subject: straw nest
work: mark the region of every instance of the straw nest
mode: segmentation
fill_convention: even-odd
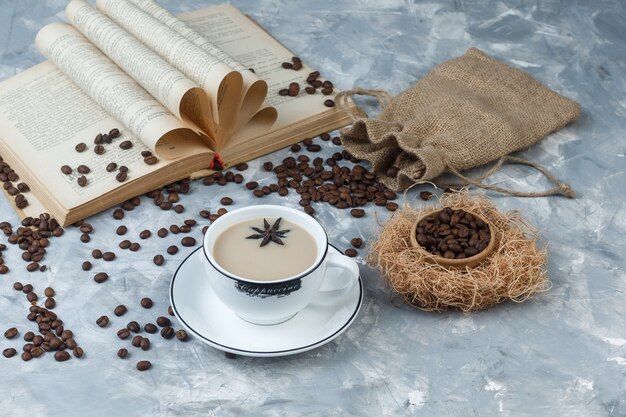
[[[518,211],[500,212],[494,204],[483,195],[470,196],[466,189],[459,192],[444,193],[439,202],[440,207],[456,207],[475,213],[492,222],[496,230],[496,245],[491,255],[473,269],[453,270],[425,261],[425,253],[412,247],[410,241],[411,228],[415,221],[434,208],[430,206],[418,211],[406,205],[400,209],[383,225],[382,231],[372,240],[368,263],[378,266],[391,289],[402,297],[405,302],[417,308],[429,311],[443,311],[453,306],[465,312],[481,311],[506,300],[523,302],[533,295],[547,290],[551,287],[546,268],[547,258],[547,249],[540,240],[538,231],[529,224]]]

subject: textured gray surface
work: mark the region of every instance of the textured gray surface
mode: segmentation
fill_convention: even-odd
[[[379,416],[383,415],[464,416],[626,416],[626,277],[624,260],[626,225],[624,186],[626,182],[626,9],[622,1],[434,1],[430,2],[321,0],[316,2],[260,1],[234,1],[293,51],[343,89],[357,86],[386,89],[396,94],[441,61],[460,55],[472,45],[522,68],[553,89],[582,103],[582,119],[521,154],[549,167],[558,176],[570,182],[580,197],[573,201],[562,198],[527,199],[493,196],[501,209],[522,209],[550,244],[551,291],[522,305],[507,303],[485,312],[467,316],[454,312],[432,314],[397,305],[372,269],[362,265],[367,294],[361,314],[347,333],[322,348],[295,357],[227,360],[221,353],[194,340],[184,344],[153,337],[153,349],[141,355],[133,347],[131,360],[121,361],[114,354],[121,344],[114,331],[132,318],[145,322],[165,312],[169,277],[189,251],[183,250],[159,269],[150,258],[174,241],[151,238],[137,254],[124,253],[108,267],[113,279],[98,286],[79,267],[93,247],[116,247],[110,210],[90,220],[96,229],[91,245],[80,244],[76,228],[50,245],[46,273],[27,274],[14,246],[4,255],[13,272],[0,278],[0,321],[3,330],[15,324],[23,333],[30,329],[25,298],[11,289],[12,281],[32,282],[41,293],[48,283],[57,288],[58,311],[86,351],[86,358],[58,365],[48,356],[24,364],[20,359],[0,360],[0,407],[2,415],[127,416],[143,415],[226,416]],[[37,28],[61,18],[64,0],[0,0],[0,80],[43,60],[32,45]],[[317,218],[328,228],[331,242],[344,249],[352,236],[370,237],[377,229],[371,207],[365,220],[346,219],[347,213],[325,207]],[[200,208],[216,209],[221,195],[232,195],[239,206],[250,202],[248,193],[233,185],[224,188],[196,186],[184,200],[188,217],[196,217]],[[177,217],[144,203],[124,220],[133,234],[175,222]],[[491,180],[519,187],[541,187],[545,185],[539,174],[509,166]],[[131,312],[104,331],[93,322],[120,302],[131,306]],[[173,11],[190,11],[209,3],[203,0],[163,1]],[[154,361],[153,370],[142,374],[133,369],[139,356]],[[1,220],[17,221],[6,200],[0,197]],[[157,304],[148,312],[138,307],[138,300],[148,294]],[[252,163],[246,177],[270,178],[258,170],[260,160]],[[2,339],[0,348],[22,345]],[[268,158],[280,161],[288,152],[282,151]],[[286,203],[295,207],[298,201],[292,193]],[[409,202],[420,206],[412,191]]]

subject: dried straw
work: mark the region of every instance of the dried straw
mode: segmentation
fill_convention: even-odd
[[[501,212],[484,195],[470,196],[466,189],[459,192],[445,193],[439,201],[439,206],[459,208],[475,213],[492,222],[496,230],[496,245],[491,255],[483,262],[472,269],[450,270],[437,264],[425,262],[425,253],[412,247],[410,241],[410,231],[414,222],[434,207],[417,210],[407,205],[394,213],[393,217],[384,224],[381,232],[371,243],[371,251],[368,257],[368,263],[378,266],[392,290],[401,295],[404,301],[414,307],[429,311],[442,311],[453,306],[465,312],[480,311],[507,300],[522,302],[537,293],[547,291],[551,285],[547,275],[547,247],[539,247],[540,241],[538,231],[527,223],[519,211]]]

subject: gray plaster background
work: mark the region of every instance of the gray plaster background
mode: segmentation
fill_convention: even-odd
[[[440,314],[426,313],[398,305],[372,269],[361,267],[367,291],[361,313],[347,333],[322,348],[296,356],[272,359],[240,358],[228,361],[223,354],[194,340],[184,344],[152,337],[153,348],[143,355],[132,349],[133,360],[120,361],[114,354],[121,345],[114,332],[133,317],[143,323],[165,312],[170,275],[190,250],[183,250],[159,269],[151,263],[152,256],[175,241],[151,238],[136,255],[118,250],[111,210],[89,219],[96,229],[91,245],[80,244],[76,228],[51,243],[46,261],[50,268],[46,273],[27,274],[16,247],[10,247],[4,255],[13,272],[0,278],[0,322],[2,330],[16,325],[23,335],[32,325],[25,320],[26,300],[10,288],[13,281],[32,282],[40,293],[47,284],[57,289],[58,312],[86,351],[86,358],[58,364],[49,356],[28,362],[0,359],[0,415],[7,416],[283,416],[626,416],[626,281],[625,262],[626,206],[624,196],[626,177],[626,7],[623,1],[503,0],[468,1],[332,0],[315,1],[237,0],[232,3],[254,17],[284,44],[343,89],[355,86],[386,89],[397,94],[441,61],[460,55],[472,45],[523,69],[553,89],[582,103],[583,115],[578,122],[549,137],[522,155],[545,165],[580,193],[576,201],[562,198],[527,199],[492,196],[501,209],[522,209],[543,234],[550,247],[549,273],[554,287],[547,293],[520,305],[509,303],[469,316],[453,311]],[[0,0],[0,80],[43,60],[32,45],[36,31],[45,24],[62,18],[63,0]],[[183,200],[188,212],[180,217],[145,203],[124,219],[132,233],[194,217],[201,208],[217,209],[219,196],[232,195],[239,206],[255,201],[239,186],[209,188],[194,183],[193,192]],[[318,216],[336,246],[346,248],[350,238],[359,235],[369,238],[377,231],[372,207],[364,220],[348,219],[347,213],[324,206]],[[117,249],[118,261],[108,266],[112,280],[99,286],[79,266],[94,247]],[[540,175],[522,168],[508,167],[491,180],[495,183],[534,188],[546,186]],[[121,302],[131,306],[131,312],[105,330],[95,327],[94,320]],[[172,11],[187,11],[209,4],[210,0],[167,0],[162,3]],[[254,162],[245,177],[271,178],[258,170],[260,161],[284,159],[287,150]],[[153,361],[153,370],[141,374],[133,369],[139,357]],[[6,200],[0,197],[1,220],[17,221]],[[157,305],[149,312],[138,307],[139,298],[150,295]],[[22,344],[1,339],[0,349]],[[291,193],[286,204],[296,207],[298,198]],[[422,205],[414,191],[409,196],[411,204]]]

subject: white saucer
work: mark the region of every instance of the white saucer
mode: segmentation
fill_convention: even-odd
[[[186,330],[206,343],[220,350],[245,356],[266,357],[283,356],[304,352],[326,344],[344,332],[355,319],[363,301],[363,285],[360,276],[357,284],[348,292],[329,292],[319,293],[308,306],[286,322],[269,326],[254,325],[241,319],[218,299],[207,282],[203,265],[205,261],[200,247],[190,254],[177,269],[170,286],[170,301],[176,316]],[[340,252],[335,248],[329,245],[329,252]]]

